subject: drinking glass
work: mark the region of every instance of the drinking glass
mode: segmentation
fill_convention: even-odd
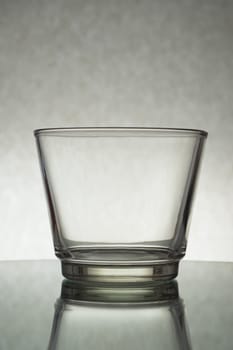
[[[69,128],[39,129],[34,132],[36,139],[49,210],[56,257],[61,260],[63,275],[70,279],[82,279],[108,281],[149,281],[157,279],[171,279],[177,275],[179,261],[185,255],[190,216],[200,165],[204,143],[208,133],[202,130],[157,128],[108,128]]]

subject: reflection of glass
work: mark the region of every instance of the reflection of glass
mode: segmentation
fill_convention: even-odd
[[[179,296],[176,282],[169,282],[152,286],[148,285],[143,287],[129,287],[123,285],[116,288],[110,285],[97,285],[81,283],[71,283],[64,281],[63,283],[61,297],[57,300],[55,307],[55,313],[52,331],[48,350],[120,350],[140,350],[144,349],[149,350],[191,350],[191,346],[188,338],[185,320],[183,303]]]
[[[70,279],[100,276],[117,281],[128,277],[132,279],[170,279],[177,275],[178,263],[185,253],[187,240],[186,236],[202,151],[207,133],[200,130],[182,129],[138,128],[60,128],[35,130],[35,132],[49,207],[56,255],[62,260],[63,275]]]

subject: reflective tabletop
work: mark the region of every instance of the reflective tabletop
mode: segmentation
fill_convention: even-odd
[[[0,350],[25,350],[29,349],[68,350],[102,350],[109,349],[133,350],[207,349],[233,349],[233,263],[182,262],[178,278],[174,281],[138,286],[119,285],[115,286],[103,284],[82,282],[76,283],[64,280],[61,274],[59,261],[12,261],[0,263],[1,282],[0,305]]]

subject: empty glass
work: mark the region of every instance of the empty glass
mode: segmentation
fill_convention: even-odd
[[[185,253],[187,241],[187,232],[190,220],[190,215],[204,143],[208,133],[200,130],[156,128],[58,128],[35,130],[35,133],[50,215],[56,256],[61,259],[63,275],[70,279],[83,279],[107,281],[141,281],[174,278],[178,272],[178,263]]]

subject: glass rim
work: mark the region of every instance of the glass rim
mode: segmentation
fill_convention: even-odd
[[[204,130],[199,129],[179,128],[156,127],[57,127],[55,128],[43,128],[35,129],[33,132],[35,136],[43,135],[49,134],[50,136],[58,134],[62,132],[66,133],[73,132],[100,132],[112,132],[116,131],[122,132],[126,131],[131,132],[129,131],[136,132],[148,132],[161,133],[173,136],[180,135],[194,136],[193,135],[199,136],[206,137],[208,136],[208,132]]]

